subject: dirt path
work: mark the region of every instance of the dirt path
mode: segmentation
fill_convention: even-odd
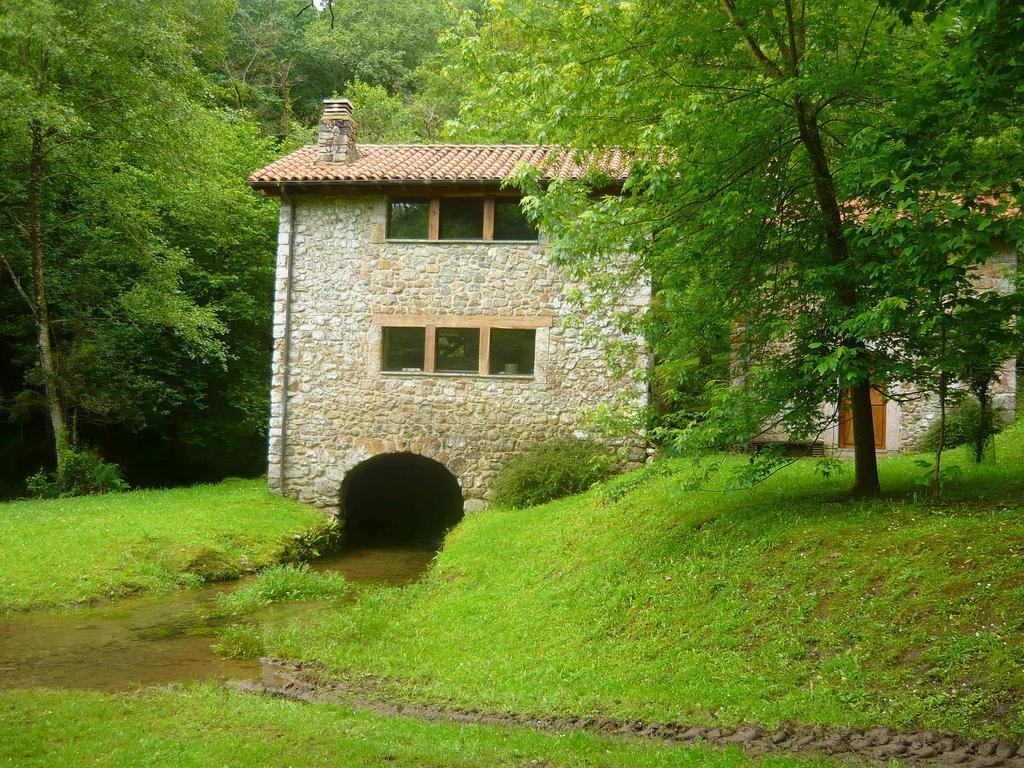
[[[563,716],[538,717],[510,712],[502,713],[398,701],[369,682],[354,682],[330,677],[320,666],[277,659],[262,659],[263,681],[243,681],[232,685],[244,691],[308,702],[333,701],[382,714],[437,721],[519,727],[548,731],[582,730],[605,735],[636,737],[685,745],[696,743],[738,747],[748,754],[791,754],[807,756],[827,756],[857,764],[879,765],[895,758],[906,765],[957,766],[964,768],[1024,768],[1024,744],[1004,739],[973,741],[954,735],[932,731],[897,731],[884,727],[869,728],[786,725],[768,729],[749,723],[733,729],[606,718]]]

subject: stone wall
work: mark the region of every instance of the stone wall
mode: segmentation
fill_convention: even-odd
[[[565,321],[570,313],[566,284],[547,261],[542,243],[394,242],[385,241],[386,197],[379,195],[340,197],[307,194],[282,201],[276,285],[271,426],[269,437],[269,479],[273,489],[335,512],[345,472],[370,457],[387,452],[413,452],[441,462],[458,478],[469,511],[486,505],[489,482],[498,468],[518,450],[548,439],[568,436],[581,429],[581,412],[622,397],[644,398],[644,385],[612,375],[600,344],[586,339],[582,330]],[[537,328],[535,376],[523,377],[381,372],[380,364],[381,315],[418,316],[550,318],[550,327]],[[640,313],[650,296],[644,287],[631,296],[628,307]],[[588,328],[604,326],[605,335],[615,333],[609,319],[588,318]],[[294,234],[291,227],[291,204],[295,206]],[[289,291],[289,252],[293,253]]]

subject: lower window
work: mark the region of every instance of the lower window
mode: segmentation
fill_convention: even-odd
[[[422,327],[383,327],[382,332],[382,369],[386,371],[407,371],[411,372],[422,371],[424,366],[426,329]]]
[[[435,346],[435,370],[446,372],[479,373],[480,365],[479,349],[480,345],[480,328],[437,328]]]
[[[536,328],[510,328],[491,325],[485,321],[479,326],[441,327],[432,326],[381,326],[381,370],[385,372],[434,373],[458,373],[476,375],[509,376],[532,376],[535,370]]]
[[[490,339],[489,373],[493,375],[532,375],[534,371],[535,345],[536,329],[516,329],[490,328]]]

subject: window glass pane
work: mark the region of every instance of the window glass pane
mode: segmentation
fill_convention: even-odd
[[[386,371],[422,371],[425,353],[425,328],[419,327],[383,327],[382,332],[382,369]]]
[[[489,373],[497,375],[531,375],[534,371],[535,345],[535,329],[510,329],[492,328],[490,334],[490,352]]]
[[[442,198],[440,204],[440,228],[439,235],[440,239],[483,239],[483,209],[484,203],[482,198]]]
[[[436,343],[435,370],[439,371],[479,373],[479,347],[480,331],[476,328],[437,328],[436,333]]]
[[[494,240],[538,240],[537,230],[527,219],[520,206],[519,200],[505,200],[497,199],[495,205]]]
[[[430,200],[420,199],[410,200],[389,200],[387,237],[391,239],[428,239]]]

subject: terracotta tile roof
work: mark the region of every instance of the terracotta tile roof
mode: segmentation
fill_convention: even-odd
[[[249,177],[248,183],[257,187],[274,185],[280,182],[347,183],[364,182],[386,184],[437,182],[501,182],[511,177],[522,163],[541,169],[545,178],[580,178],[586,169],[571,154],[553,146],[525,145],[358,145],[359,159],[349,164],[316,163],[316,146],[303,147],[257,171]],[[627,162],[619,150],[612,150],[593,164],[618,180],[624,180],[628,174]]]

